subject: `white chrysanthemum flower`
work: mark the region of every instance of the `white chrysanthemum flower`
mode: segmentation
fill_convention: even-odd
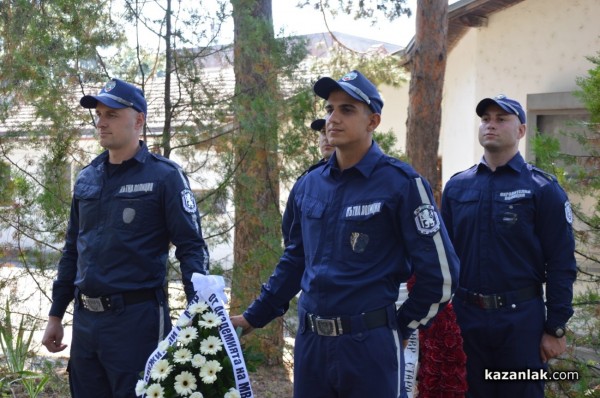
[[[186,345],[193,341],[198,335],[197,329],[194,327],[185,327],[187,328],[182,329],[178,337],[177,338],[178,341],[185,345]]]
[[[241,398],[241,396],[238,390],[232,387],[224,396],[224,398]]]
[[[200,392],[195,392],[191,394],[189,398],[204,398],[203,394]]]
[[[144,394],[146,391],[147,384],[146,383],[144,380],[138,380],[135,389],[136,396],[140,396]]]
[[[192,357],[192,354],[190,350],[186,348],[181,348],[176,351],[173,355],[174,362],[182,364],[191,361]]]
[[[160,381],[164,380],[170,374],[172,370],[172,366],[170,364],[167,359],[163,359],[156,362],[152,368],[151,373],[151,378],[155,380]]]
[[[215,336],[209,336],[201,342],[200,349],[202,354],[209,355],[214,355],[222,349],[222,343],[221,339]]]
[[[195,354],[192,359],[191,363],[193,367],[198,368],[199,368],[206,363],[206,359],[203,355],[199,354]]]
[[[184,328],[188,326],[192,323],[192,320],[184,317],[181,317],[177,320],[176,325],[177,326],[181,328]]]
[[[200,374],[202,381],[206,384],[210,384],[214,383],[217,379],[217,374],[222,368],[218,361],[213,360],[205,362],[207,363],[201,367]]]
[[[198,302],[189,306],[188,311],[192,314],[201,314],[205,312],[209,307],[208,306],[205,302]]]
[[[164,391],[163,387],[158,384],[152,384],[147,388],[146,392],[146,396],[150,398],[164,398]]]
[[[212,312],[210,312],[202,315],[202,319],[199,320],[199,325],[203,327],[209,328],[218,327],[222,322],[220,317],[216,314]]]
[[[186,371],[182,371],[180,374],[175,377],[175,382],[174,387],[176,392],[181,395],[188,395],[192,393],[197,387],[196,382],[196,378],[190,372]]]
[[[165,352],[169,347],[170,346],[168,341],[166,340],[162,340],[158,345],[158,350]]]

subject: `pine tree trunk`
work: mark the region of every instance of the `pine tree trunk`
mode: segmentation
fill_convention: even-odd
[[[277,71],[271,59],[274,41],[271,0],[232,0],[234,23],[234,65],[236,86],[235,111],[239,125],[234,142],[237,168],[235,175],[234,200],[235,204],[234,265],[232,287],[232,313],[240,313],[258,296],[262,283],[267,281],[282,253],[281,242],[279,200],[279,176],[277,150],[277,133],[278,129],[277,110],[278,100]],[[282,363],[283,341],[283,319],[277,319],[265,328],[255,331],[244,340],[247,346],[259,351],[264,355],[267,365]]]
[[[441,119],[441,105],[447,56],[448,0],[419,0],[417,4],[416,21],[415,48],[411,58],[411,77],[409,91],[409,104],[407,124],[407,154],[413,167],[430,182],[439,205],[441,194],[441,181],[438,153]]]

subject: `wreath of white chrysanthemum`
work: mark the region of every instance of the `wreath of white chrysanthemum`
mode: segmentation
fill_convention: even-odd
[[[174,345],[170,345],[163,341],[157,346],[167,354],[153,365],[148,384],[143,379],[139,380],[136,386],[136,394],[152,398],[167,398],[178,397],[201,398],[240,398],[240,394],[237,390],[231,363],[218,332],[218,328],[221,324],[221,320],[205,302],[199,302],[189,306],[188,310],[193,316],[191,324],[187,325],[177,325],[182,328]]]

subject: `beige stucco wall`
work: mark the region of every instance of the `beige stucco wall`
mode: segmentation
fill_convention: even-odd
[[[474,110],[477,102],[482,98],[502,93],[518,100],[526,107],[527,94],[559,92],[570,92],[577,89],[575,78],[586,75],[592,64],[585,58],[600,51],[600,3],[596,0],[527,0],[490,16],[486,27],[471,29],[454,50],[449,54],[444,92],[441,148],[443,155],[443,177],[444,182],[455,172],[470,166],[480,159],[481,153],[476,134],[479,122]],[[526,154],[526,139],[521,141],[521,153]]]
[[[448,56],[443,98],[440,149],[443,159],[442,181],[446,182],[455,172],[468,168],[480,159],[482,152],[477,139],[478,119],[474,110],[477,103],[482,98],[503,93],[518,100],[525,106],[528,94],[574,91],[578,88],[575,81],[576,77],[585,76],[592,65],[585,57],[598,54],[600,46],[600,0],[527,0],[489,16],[487,27],[470,29]],[[391,107],[397,109],[399,120],[391,123],[399,134],[405,135],[406,108],[408,101],[408,83],[405,88],[398,90],[399,96],[390,95],[391,103],[386,103],[385,111],[389,112]],[[526,139],[521,142],[521,152],[526,155]]]

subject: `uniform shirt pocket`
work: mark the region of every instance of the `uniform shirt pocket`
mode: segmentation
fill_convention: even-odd
[[[532,190],[524,189],[507,192],[496,192],[494,195],[494,220],[499,232],[515,233],[523,230],[528,226],[532,225],[534,216],[534,210],[533,195]]]
[[[88,184],[79,183],[74,186],[74,197],[78,204],[80,230],[86,230],[86,222],[91,229],[95,224],[95,220],[99,219],[100,206],[99,206],[101,194],[101,186]]]
[[[390,239],[394,239],[394,233],[391,227],[392,223],[390,219],[385,219],[384,213],[385,205],[383,200],[378,200],[370,203],[350,206],[347,206],[342,212],[342,218],[341,223],[343,227],[338,237],[341,241],[339,246],[341,249],[340,253],[343,260],[361,260],[380,253],[376,253],[381,249],[383,243]]]
[[[303,231],[306,231],[310,234],[307,236],[320,236],[326,205],[323,201],[310,197],[304,195],[301,205],[301,209],[303,222],[302,227]]]
[[[150,191],[141,191],[137,192],[129,192],[117,193],[115,196],[115,203],[113,219],[115,223],[115,228],[128,230],[131,229],[137,230],[141,228],[151,228],[156,226],[157,222],[162,222],[163,214],[159,211],[157,193]]]

